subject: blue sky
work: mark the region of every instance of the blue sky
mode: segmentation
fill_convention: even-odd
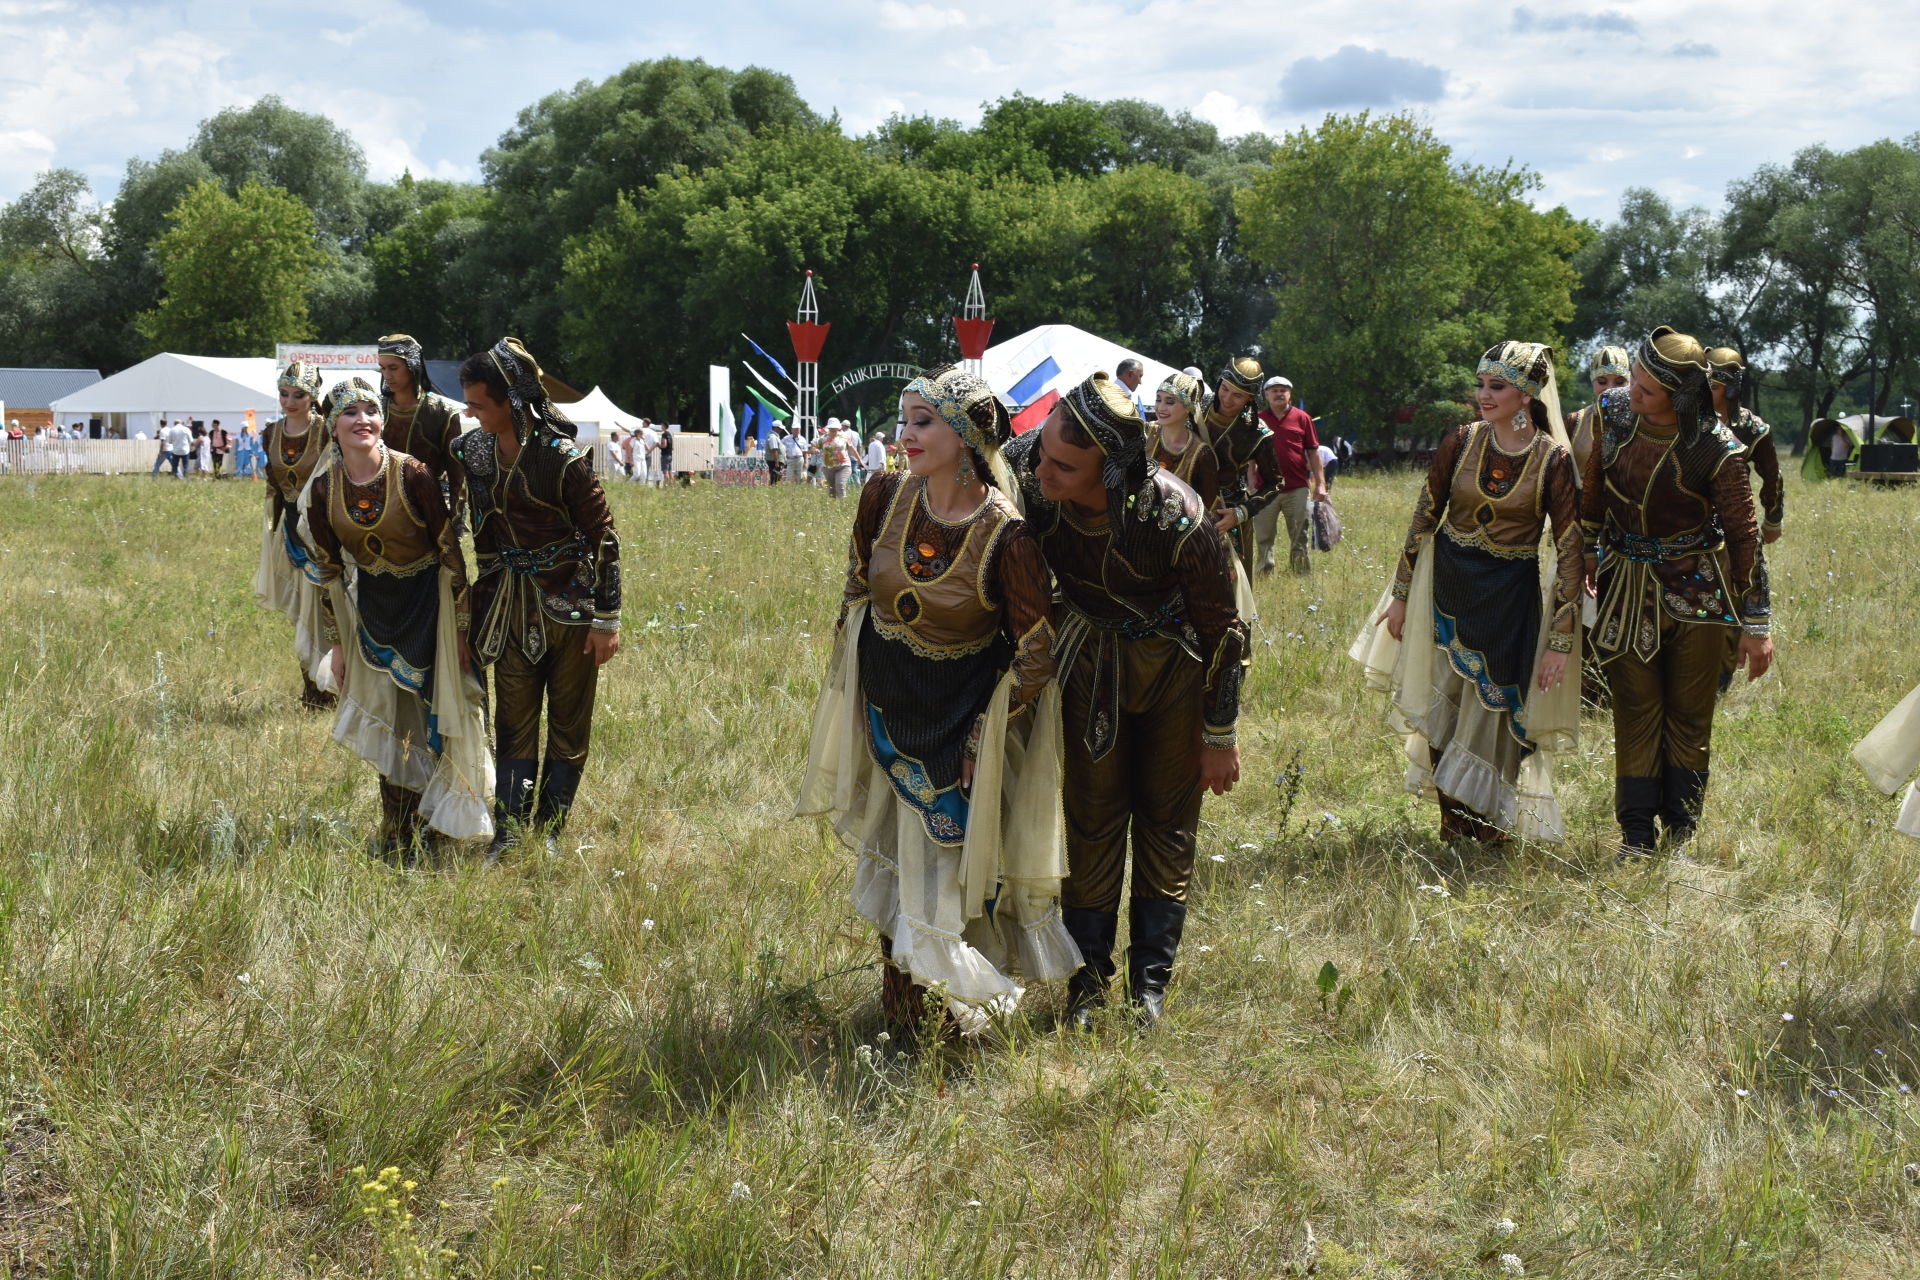
[[[500,0],[337,0],[296,5],[212,0],[117,4],[86,0],[0,0],[0,200],[13,198],[50,164],[78,169],[110,196],[128,159],[184,145],[201,118],[268,93],[336,120],[364,147],[374,176],[478,177],[478,155],[537,97],[650,57],[676,55],[787,72],[810,103],[859,132],[900,111],[977,120],[982,103],[1018,90],[1037,96],[1140,97],[1208,118],[1230,133],[1311,126],[1328,110],[1416,110],[1465,158],[1493,165],[1514,159],[1543,174],[1542,200],[1590,217],[1610,217],[1625,186],[1645,184],[1684,204],[1718,205],[1728,182],[1815,141],[1842,148],[1920,128],[1920,7],[1754,3],[1433,4],[1136,0],[820,0],[816,3],[505,3]],[[1872,66],[1845,64],[1867,52]]]

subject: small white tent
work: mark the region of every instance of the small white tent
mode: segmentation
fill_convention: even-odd
[[[197,419],[228,418],[227,426],[237,429],[247,410],[252,409],[261,423],[279,413],[274,360],[264,357],[208,357],[163,353],[52,402],[51,408],[61,421],[124,414],[125,434],[130,438],[139,432],[151,436],[160,423],[174,418]]]
[[[1121,360],[1138,359],[1146,369],[1135,397],[1136,402],[1149,407],[1161,382],[1178,369],[1069,324],[1044,325],[988,348],[983,359],[983,374],[990,387],[1018,411],[1032,409],[1026,420],[1016,422],[1016,429],[1029,429],[1050,410],[1052,401],[1096,371],[1113,372]]]

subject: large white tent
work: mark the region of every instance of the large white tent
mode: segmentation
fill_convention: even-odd
[[[279,413],[275,361],[265,357],[207,357],[164,353],[56,400],[49,406],[61,424],[120,415],[128,439],[139,433],[151,437],[159,424],[172,419],[227,419],[226,425],[237,430],[250,408],[261,425]]]
[[[591,443],[616,428],[630,432],[638,429],[641,419],[621,409],[611,401],[599,387],[595,386],[580,401],[558,405],[559,410],[579,426],[579,441]]]
[[[1054,324],[1038,327],[989,348],[983,357],[983,375],[995,392],[1018,410],[1032,408],[1039,417],[1046,412],[1038,406],[1051,401],[1098,370],[1112,373],[1121,361],[1131,358],[1141,362],[1145,370],[1135,401],[1150,407],[1156,389],[1176,368],[1069,324]],[[1034,424],[1030,421],[1016,424],[1025,428]]]

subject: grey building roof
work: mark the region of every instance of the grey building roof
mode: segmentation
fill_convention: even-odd
[[[101,381],[101,374],[96,370],[88,369],[0,368],[0,400],[10,409],[47,409],[57,399]]]

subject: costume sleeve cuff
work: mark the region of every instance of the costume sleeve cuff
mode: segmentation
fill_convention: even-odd
[[[612,615],[596,615],[589,623],[591,629],[600,631],[617,633],[620,629],[620,619],[618,614]]]
[[[1392,598],[1404,603],[1409,599],[1410,583],[1396,578],[1391,587],[1390,592]]]
[[[1741,628],[1744,635],[1762,638],[1770,638],[1770,618],[1757,621],[1742,621]]]
[[[1574,638],[1572,632],[1548,631],[1546,641],[1547,649],[1557,653],[1568,654],[1572,652]]]
[[[1778,533],[1782,531],[1783,521],[1781,517],[1771,515],[1762,523],[1762,531],[1769,533]]]
[[[1202,742],[1205,747],[1216,749],[1228,749],[1237,746],[1237,736],[1234,726],[1228,726],[1222,729],[1210,726],[1203,729]]]

